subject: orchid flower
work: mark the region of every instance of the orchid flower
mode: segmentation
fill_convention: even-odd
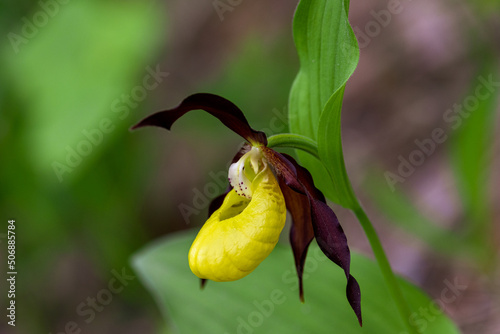
[[[296,162],[291,156],[279,153],[267,146],[268,142],[265,133],[252,129],[240,109],[231,102],[217,95],[201,93],[189,96],[175,108],[155,113],[145,118],[131,129],[135,129],[147,126],[157,126],[169,130],[175,121],[191,110],[204,110],[217,118],[228,128],[247,141],[233,159],[228,172],[228,191],[213,200],[209,208],[209,218],[199,232],[193,243],[189,252],[189,265],[193,273],[202,279],[202,287],[207,279],[220,282],[237,280],[251,273],[272,251],[277,243],[286,219],[286,209],[290,212],[293,221],[290,232],[290,238],[298,279],[300,300],[304,302],[303,282],[302,278],[308,247],[314,237],[325,255],[344,270],[347,280],[346,296],[361,325],[360,287],[350,272],[350,253],[344,232],[335,214],[327,204],[324,196],[315,186],[310,173]]]

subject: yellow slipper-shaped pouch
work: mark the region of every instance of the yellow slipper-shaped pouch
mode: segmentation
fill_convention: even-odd
[[[193,273],[200,278],[223,282],[241,279],[254,270],[272,251],[277,243],[286,219],[286,208],[284,198],[277,181],[270,168],[266,167],[260,173],[256,175],[251,184],[252,192],[251,200],[237,194],[234,189],[227,194],[220,208],[212,214],[199,232],[189,251],[189,265]]]

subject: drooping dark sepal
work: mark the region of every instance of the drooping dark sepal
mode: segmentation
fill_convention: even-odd
[[[220,120],[227,127],[251,143],[259,143],[263,145],[267,145],[267,136],[262,132],[253,130],[242,112],[237,106],[228,100],[217,95],[205,93],[198,93],[190,96],[183,100],[180,105],[175,108],[158,112],[151,115],[143,119],[139,123],[132,127],[132,130],[146,126],[155,126],[164,128],[169,130],[174,122],[188,112],[192,110],[204,110]]]
[[[361,295],[359,285],[355,279],[350,273],[350,251],[347,243],[347,239],[339,222],[335,214],[328,205],[316,199],[310,197],[313,225],[315,237],[320,248],[329,259],[338,265],[344,270],[347,279],[346,296],[359,321],[362,326],[361,307]]]
[[[299,182],[298,177],[297,170],[294,164],[283,154],[277,152],[269,148],[265,147],[262,149],[265,157],[274,168],[279,178],[283,180],[285,184],[293,190],[300,193],[305,194],[305,189],[303,185]]]
[[[294,158],[287,154],[280,154],[294,169],[296,174],[297,182],[301,185],[302,189],[301,193],[305,195],[307,190],[311,195],[313,197],[325,203],[326,203],[326,199],[321,191],[315,187],[314,182],[312,176],[309,171],[305,168],[299,165]]]
[[[320,248],[329,259],[341,267],[344,271],[347,279],[346,296],[361,325],[362,325],[361,306],[361,295],[359,285],[355,279],[350,273],[350,252],[345,234],[334,212],[326,203],[325,197],[315,186],[311,175],[308,170],[299,165],[290,155],[282,154],[295,168],[298,181],[303,187],[305,194],[308,198],[311,215],[312,226],[316,240]]]
[[[308,248],[314,237],[314,233],[311,219],[311,215],[309,201],[306,195],[297,192],[288,187],[280,177],[279,181],[280,187],[285,199],[286,206],[292,217],[292,224],[289,237],[294,257],[295,264],[298,277],[299,289],[299,297],[302,303],[304,301],[303,276],[304,267]]]

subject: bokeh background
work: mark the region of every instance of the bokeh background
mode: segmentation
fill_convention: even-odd
[[[177,231],[200,226],[206,218],[208,200],[225,187],[223,174],[242,140],[202,112],[193,112],[174,125],[172,133],[154,129],[132,132],[128,128],[148,113],[177,105],[185,96],[200,91],[220,94],[239,105],[255,129],[264,129],[268,135],[287,131],[287,95],[299,66],[291,35],[291,23],[296,1],[109,1],[4,1],[0,6],[2,41],[0,47],[0,209],[2,220],[0,235],[1,268],[5,268],[7,219],[16,219],[17,253],[17,326],[13,328],[0,321],[0,333],[64,333],[72,321],[85,333],[170,333],[153,300],[130,267],[130,256],[154,239]],[[395,270],[420,286],[433,298],[440,298],[446,280],[468,285],[465,291],[445,309],[465,333],[500,333],[500,288],[498,258],[500,207],[500,151],[498,114],[500,35],[500,6],[494,1],[401,0],[398,12],[385,17],[390,2],[378,0],[370,2],[351,1],[350,20],[361,46],[361,61],[346,89],[343,116],[344,152],[348,171],[355,188],[375,224]],[[419,149],[415,141],[425,140],[438,127],[448,136],[408,176],[391,187],[386,180],[387,172],[396,173],[402,161]],[[488,103],[478,103],[455,130],[444,117],[448,110],[469,101],[482,79],[493,78]],[[333,204],[346,231],[351,248],[370,255],[369,246],[353,214]],[[131,276],[120,291],[112,294],[107,304],[81,315],[118,273]],[[8,301],[2,287],[2,310]]]

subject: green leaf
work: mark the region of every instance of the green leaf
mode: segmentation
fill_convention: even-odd
[[[191,231],[160,240],[135,255],[133,265],[144,283],[156,299],[167,321],[171,321],[178,333],[329,333],[384,333],[405,333],[404,327],[386,289],[378,267],[374,262],[359,254],[352,254],[352,271],[362,287],[363,328],[359,326],[345,296],[345,276],[341,269],[331,263],[321,252],[316,244],[311,245],[305,267],[305,303],[301,304],[299,300],[296,275],[291,248],[279,244],[271,255],[252,273],[239,281],[220,283],[210,281],[202,291],[199,287],[201,281],[191,273],[188,265],[187,254],[195,234]],[[400,278],[401,287],[410,306],[416,312],[411,315],[410,322],[415,328],[428,334],[459,333],[455,326],[422,291],[410,283]],[[422,309],[431,312],[432,317],[425,318],[419,313]]]
[[[301,1],[296,12],[293,26],[294,38],[300,61],[300,69],[292,88],[290,95],[290,128],[293,133],[307,136],[318,142],[318,147],[323,166],[314,158],[302,152],[297,152],[302,164],[311,171],[316,182],[325,195],[333,201],[348,208],[353,208],[358,204],[353,192],[345,168],[342,150],[340,115],[345,84],[354,71],[359,58],[359,50],[356,39],[348,21],[348,14],[349,1],[316,1]]]

